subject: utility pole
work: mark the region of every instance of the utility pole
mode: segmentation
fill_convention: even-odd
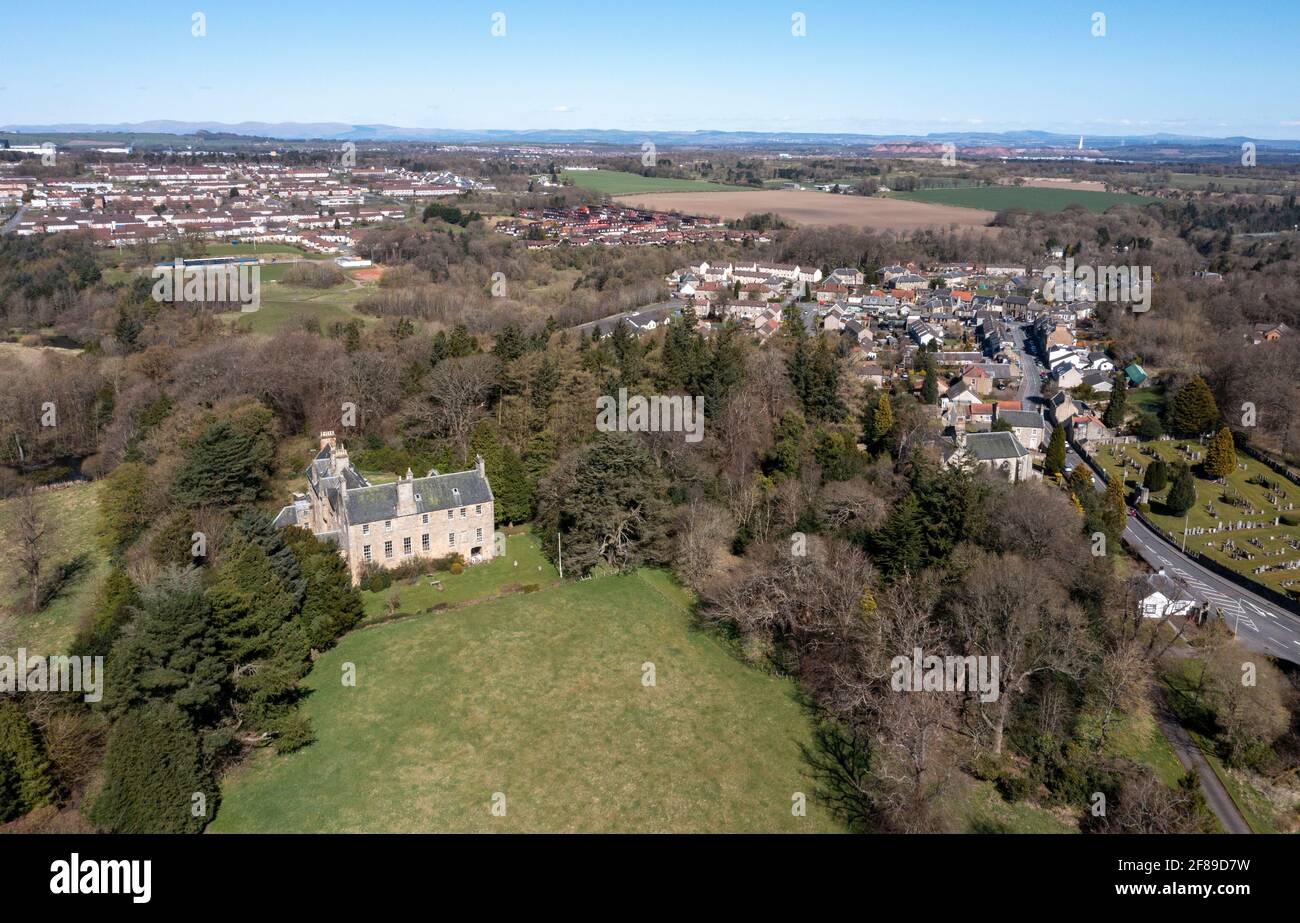
[[[1186,540],[1188,527],[1188,523],[1189,513],[1185,514],[1184,535],[1183,534],[1181,550],[1185,555],[1186,545]]]
[[[561,579],[563,579],[562,546],[561,545],[561,536],[557,529],[557,560]]]

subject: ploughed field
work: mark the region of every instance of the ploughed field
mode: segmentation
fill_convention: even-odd
[[[887,198],[846,195],[807,190],[780,189],[715,192],[654,192],[615,196],[615,201],[624,205],[696,215],[716,216],[726,220],[738,219],[753,214],[776,213],[789,223],[797,225],[826,226],[846,225],[885,230],[906,231],[929,227],[949,227],[972,228],[986,226],[994,216],[994,212],[942,204],[934,204]]]

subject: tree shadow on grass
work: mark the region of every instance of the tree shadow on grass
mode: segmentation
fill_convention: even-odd
[[[51,604],[66,595],[80,576],[91,568],[91,556],[84,552],[59,565],[42,584],[39,599],[39,608],[43,610]]]

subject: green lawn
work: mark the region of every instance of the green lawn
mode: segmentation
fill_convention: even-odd
[[[65,563],[83,552],[89,556],[89,566],[74,578],[64,592],[38,614],[19,613],[23,592],[14,586],[17,570],[12,557],[7,555],[0,567],[0,650],[22,647],[44,655],[67,652],[77,629],[78,620],[92,605],[99,586],[108,572],[108,558],[95,539],[98,512],[97,487],[89,482],[42,493],[40,498],[52,527],[49,561],[50,567]],[[14,500],[0,501],[0,534],[10,539]]]
[[[721,184],[700,180],[687,180],[646,177],[629,172],[600,170],[596,171],[563,171],[564,178],[570,180],[577,186],[609,195],[656,192],[696,191],[701,192],[734,191],[755,188],[751,187]]]
[[[542,555],[538,539],[528,532],[507,536],[505,554],[486,563],[468,567],[459,575],[442,572],[400,582],[381,592],[363,592],[367,622],[387,617],[390,598],[399,597],[398,612],[410,614],[423,613],[436,607],[458,606],[494,595],[523,592],[523,586],[549,587],[559,583],[560,578],[554,566]],[[430,585],[432,580],[438,581],[439,586]]]
[[[266,752],[225,780],[214,831],[682,832],[695,831],[835,831],[839,827],[810,796],[805,818],[791,816],[792,793],[813,791],[798,745],[810,739],[810,726],[790,683],[744,665],[717,641],[693,628],[685,594],[659,571],[584,580],[356,631],[317,661],[308,681],[314,691],[305,704],[319,739],[304,751],[284,756]],[[345,688],[339,680],[344,662],[356,664],[357,686]],[[505,794],[507,816],[491,815],[493,793]],[[642,685],[642,664],[655,664],[656,686]]]
[[[328,289],[321,289],[287,285],[277,280],[287,267],[277,266],[263,266],[261,278],[261,308],[254,312],[231,312],[217,315],[233,324],[258,334],[270,334],[287,327],[297,326],[313,320],[318,322],[322,331],[326,331],[332,323],[358,320],[365,324],[374,324],[378,318],[356,312],[352,307],[372,289],[374,283],[364,283],[358,287],[350,281]]]
[[[1125,717],[1109,739],[1106,751],[1114,755],[1126,757],[1153,770],[1159,779],[1171,788],[1176,788],[1185,772],[1172,747],[1152,715],[1145,712]]]
[[[971,187],[938,188],[892,193],[894,197],[915,201],[997,211],[1012,208],[1020,208],[1040,212],[1056,213],[1073,204],[1082,205],[1092,212],[1101,213],[1118,204],[1142,205],[1157,201],[1153,198],[1127,194],[1096,191],[1036,187],[994,186],[975,186]]]
[[[1286,570],[1279,566],[1300,559],[1300,526],[1271,525],[1276,516],[1300,517],[1300,488],[1245,455],[1238,453],[1239,468],[1229,476],[1227,488],[1196,476],[1197,501],[1186,517],[1187,528],[1212,530],[1198,535],[1188,534],[1185,547],[1202,553],[1255,581],[1282,592],[1300,588],[1300,569]],[[1135,488],[1151,459],[1142,450],[1152,450],[1167,461],[1189,459],[1180,446],[1204,456],[1205,448],[1194,440],[1159,441],[1101,448],[1093,458],[1113,474],[1125,459],[1142,467],[1128,467],[1123,473],[1130,488]],[[1149,519],[1182,542],[1185,517],[1169,515],[1163,503],[1168,489],[1152,496]],[[1280,510],[1268,501],[1269,489],[1249,481],[1262,475],[1284,492]],[[1268,522],[1265,528],[1212,532],[1219,523],[1239,521]],[[1240,508],[1224,500],[1225,495],[1243,499],[1248,508]],[[1223,548],[1226,542],[1235,542],[1236,553],[1253,557],[1235,557]],[[1273,568],[1262,574],[1252,573],[1259,566]],[[1298,505],[1295,510],[1284,510],[1289,502]]]

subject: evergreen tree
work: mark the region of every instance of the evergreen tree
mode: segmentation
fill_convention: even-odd
[[[106,663],[104,706],[112,717],[118,717],[155,699],[174,703],[199,723],[214,721],[224,701],[228,671],[219,654],[218,641],[211,619],[211,609],[203,595],[200,577],[196,571],[178,571],[173,568],[140,592],[141,601],[130,632],[123,635],[114,643]]]
[[[762,467],[765,474],[777,476],[792,476],[798,473],[802,461],[806,435],[806,425],[803,417],[796,411],[791,410],[784,413],[774,429],[773,438],[773,449],[763,458]]]
[[[1123,476],[1115,475],[1108,482],[1102,511],[1103,515],[1103,530],[1107,538],[1107,546],[1111,553],[1118,553],[1121,547],[1122,536],[1126,526],[1127,509]]]
[[[545,354],[535,372],[531,382],[531,403],[534,410],[544,419],[559,383],[559,369],[549,354]]]
[[[116,564],[111,569],[96,599],[95,604],[80,628],[72,646],[73,653],[78,656],[106,656],[122,630],[132,617],[140,601],[135,585],[124,568]]]
[[[1161,459],[1156,457],[1147,467],[1144,473],[1143,484],[1152,494],[1167,488],[1169,482],[1168,475],[1168,465]]]
[[[1058,423],[1053,430],[1044,461],[1044,472],[1049,477],[1055,477],[1060,475],[1064,472],[1066,463],[1066,441],[1064,428]]]
[[[914,573],[921,569],[924,558],[924,546],[920,516],[920,506],[915,494],[909,493],[895,505],[883,526],[872,538],[873,559],[887,580],[900,576],[905,572]]]
[[[528,343],[518,324],[510,322],[496,336],[491,354],[504,363],[509,363],[520,357],[527,351]]]
[[[103,763],[104,786],[88,811],[90,820],[105,831],[120,833],[199,833],[213,814],[220,794],[205,763],[199,738],[182,710],[173,704],[153,702],[122,717],[112,727]],[[206,816],[194,817],[194,794],[202,793],[206,802]]]
[[[1112,393],[1103,417],[1103,424],[1114,431],[1124,425],[1126,411],[1126,395],[1127,391],[1123,375],[1117,375],[1113,382]]]
[[[1185,515],[1196,503],[1196,491],[1194,479],[1190,468],[1184,464],[1180,464],[1175,474],[1166,500],[1166,504],[1172,514],[1178,516]]]
[[[115,324],[113,336],[128,352],[134,349],[143,328],[137,319],[123,307],[119,312],[118,318]]]
[[[292,735],[290,750],[310,741],[310,734],[294,713],[302,693],[297,684],[309,669],[311,644],[305,624],[299,619],[298,597],[259,544],[241,537],[228,544],[207,594],[223,657],[232,670],[235,713],[247,723],[278,738],[287,731]]]
[[[847,480],[855,476],[860,468],[863,457],[852,440],[842,431],[837,430],[829,432],[821,432],[814,454],[821,468],[823,482]]]
[[[333,545],[316,538],[307,529],[289,527],[283,530],[285,542],[293,554],[306,585],[306,591],[298,616],[311,647],[316,650],[324,650],[345,633],[359,623],[365,612],[359,591],[353,587],[348,567]]]
[[[706,418],[717,419],[734,393],[740,389],[745,377],[745,363],[744,340],[736,324],[726,323],[706,344],[701,336],[696,337],[691,363],[695,375],[693,380],[688,382],[687,396],[704,396],[704,410]]]
[[[938,375],[931,352],[924,352],[923,364],[924,378],[921,394],[922,402],[927,405],[938,405]]]
[[[1224,426],[1210,440],[1203,463],[1206,474],[1213,478],[1226,478],[1236,470],[1237,461],[1235,447],[1232,434],[1228,427]]]
[[[1199,376],[1195,376],[1178,390],[1168,409],[1166,420],[1168,427],[1175,435],[1187,437],[1199,436],[1213,429],[1219,424],[1220,418],[1219,411],[1213,395],[1205,381]]]
[[[99,489],[99,512],[98,533],[104,547],[113,555],[121,553],[145,531],[153,521],[156,511],[151,504],[149,495],[151,476],[146,466],[137,462],[123,462],[103,480]]]
[[[872,447],[873,451],[879,451],[888,444],[888,440],[894,428],[895,423],[888,394],[882,393],[872,415],[871,428],[871,438],[868,444]]]
[[[203,505],[229,506],[254,501],[262,495],[273,465],[275,446],[271,433],[274,416],[262,406],[253,406],[225,419],[217,419],[209,424],[190,449],[173,485],[172,494],[176,504],[192,508]]]
[[[484,420],[476,427],[470,441],[471,450],[483,457],[487,476],[491,484],[494,498],[494,511],[496,523],[516,523],[523,522],[530,518],[533,501],[534,485],[518,454],[509,446],[504,443],[494,423]]]
[[[11,820],[53,801],[55,793],[49,762],[42,751],[40,741],[23,711],[11,698],[0,698],[0,822]]]
[[[646,563],[663,563],[672,550],[668,538],[671,511],[665,498],[667,487],[657,466],[634,438],[623,433],[602,433],[588,446],[568,459],[539,487],[538,518],[547,555],[556,556],[556,535],[562,539],[565,573],[577,576],[584,575],[603,563],[624,570]]]

